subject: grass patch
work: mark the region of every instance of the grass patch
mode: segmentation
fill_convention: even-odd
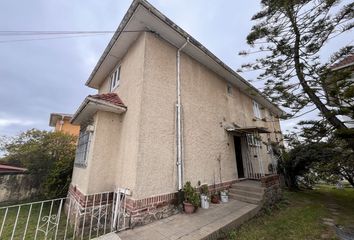
[[[72,239],[88,239],[103,235],[104,231],[103,226],[106,226],[106,231],[108,234],[110,227],[109,222],[110,220],[102,209],[97,208],[93,217],[91,210],[86,212],[85,218],[81,214],[81,218],[75,222],[75,215],[78,216],[76,211],[71,215],[72,219],[69,219],[64,208],[64,201],[59,199],[55,201],[50,201],[38,202],[31,204],[23,204],[0,208],[0,239],[25,239],[31,240],[35,239],[39,240],[50,239],[63,239],[67,240]],[[85,229],[82,229],[83,219],[85,220]],[[74,235],[74,229],[80,229]],[[99,215],[101,222],[96,222]],[[48,216],[51,216],[50,221],[48,221]],[[73,206],[71,210],[72,212],[74,207]]]
[[[55,204],[51,205],[51,202],[46,202],[42,204],[40,203],[31,205],[21,205],[21,207],[9,207],[8,209],[4,208],[0,210],[0,231],[3,224],[3,227],[1,235],[1,239],[24,239],[53,239],[56,234],[58,239],[63,239],[65,234],[66,222],[67,217],[63,209],[59,209],[59,204]],[[73,235],[73,228],[68,223],[67,231],[67,235],[66,239],[70,239],[69,234]],[[54,224],[59,217],[60,219],[58,227]],[[50,222],[47,221],[50,214],[53,217]],[[44,232],[49,232],[46,237]],[[37,226],[40,230],[37,230]]]
[[[258,217],[251,220],[243,225],[239,229],[230,232],[226,239],[235,240],[247,240],[286,239],[293,240],[305,239],[314,240],[321,239],[321,234],[326,234],[331,239],[336,239],[333,229],[323,224],[322,218],[332,218],[336,224],[339,224],[347,227],[354,226],[354,188],[348,188],[338,190],[331,186],[320,186],[315,190],[300,191],[298,192],[284,192],[284,200],[273,208],[271,211],[266,211]],[[338,214],[333,216],[333,207]]]

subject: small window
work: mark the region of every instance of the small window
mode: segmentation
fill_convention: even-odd
[[[113,73],[111,76],[111,80],[110,91],[113,91],[119,84],[120,78],[120,74],[121,66],[119,66]]]
[[[232,85],[231,84],[227,84],[227,93],[230,95],[232,95]]]
[[[82,167],[86,167],[87,165],[87,161],[88,157],[89,149],[91,138],[91,131],[86,131],[86,128],[83,128],[80,132],[79,136],[78,143],[76,151],[75,162],[75,166]]]
[[[253,101],[253,109],[254,115],[255,117],[260,119],[262,118],[259,104],[255,101]]]

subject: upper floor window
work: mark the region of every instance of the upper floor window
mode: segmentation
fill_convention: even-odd
[[[227,93],[230,95],[232,95],[232,86],[229,82],[227,85]]]
[[[113,91],[119,84],[120,78],[120,74],[121,66],[118,66],[116,70],[115,70],[111,76],[110,92],[111,91]]]
[[[254,115],[255,117],[260,119],[262,118],[259,104],[255,101],[253,101],[253,109]]]

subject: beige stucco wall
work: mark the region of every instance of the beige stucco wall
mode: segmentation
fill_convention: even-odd
[[[95,116],[94,120],[95,130],[92,138],[87,168],[83,168],[75,167],[73,177],[72,184],[77,186],[83,193],[87,194],[106,191],[111,191],[116,187],[123,187],[131,189],[133,193],[136,182],[136,165],[138,150],[138,143],[140,114],[143,78],[145,46],[145,34],[142,34],[137,40],[119,63],[121,66],[121,78],[119,87],[114,90],[120,97],[128,109],[125,113],[120,115],[112,113],[102,112],[98,112]],[[99,93],[105,93],[109,92],[109,75],[99,89]]]
[[[216,74],[212,72],[198,62],[182,53],[181,66],[182,95],[184,136],[184,180],[196,185],[199,180],[203,183],[211,184],[220,182],[220,164],[221,166],[221,181],[236,179],[237,175],[233,137],[224,130],[223,123],[228,122],[235,122],[241,126],[264,126],[273,129],[273,124],[259,120],[253,121],[252,99],[233,87],[231,95],[227,93],[227,82]],[[147,34],[146,41],[145,69],[144,74],[143,101],[142,105],[137,172],[137,178],[136,199],[163,193],[177,191],[177,185],[175,119],[176,87],[176,48],[152,34]],[[265,171],[268,167],[269,157],[264,145],[261,152]],[[268,110],[262,110],[263,115]],[[275,124],[279,129],[279,122]],[[263,136],[266,142],[267,136]]]
[[[154,195],[173,192],[177,190],[176,143],[176,117],[175,113],[176,95],[176,53],[177,49],[155,35],[150,33],[143,33],[129,50],[121,61],[116,64],[121,64],[121,78],[119,87],[114,90],[121,98],[128,108],[127,112],[121,115],[99,112],[95,117],[95,132],[93,136],[87,169],[75,168],[73,182],[83,193],[91,193],[111,190],[115,187],[126,187],[132,190],[133,198],[138,199]],[[183,110],[184,172],[184,180],[196,185],[199,180],[203,183],[213,184],[222,181],[237,179],[237,173],[233,137],[224,130],[224,124],[234,122],[242,127],[251,126],[261,126],[268,127],[272,132],[274,128],[280,130],[279,122],[265,122],[261,120],[254,121],[252,103],[252,99],[233,86],[231,95],[227,91],[227,82],[216,74],[193,59],[182,53],[181,63],[182,99]],[[263,146],[261,155],[263,160],[264,169],[266,170],[270,159]],[[109,77],[107,77],[98,91],[104,93],[109,91]],[[275,133],[263,136],[264,142],[269,137],[275,141]],[[272,117],[267,110],[263,108],[262,116]]]

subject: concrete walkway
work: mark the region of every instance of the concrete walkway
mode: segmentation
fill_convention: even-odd
[[[238,226],[254,216],[259,211],[259,206],[231,199],[229,203],[221,204],[211,204],[209,209],[198,209],[197,213],[189,215],[183,214],[178,214],[165,219],[160,220],[147,225],[128,230],[118,233],[119,239],[124,240],[170,240],[181,239],[179,240],[206,239],[216,239],[222,231]],[[114,238],[103,238],[106,239],[117,239],[115,235]]]

